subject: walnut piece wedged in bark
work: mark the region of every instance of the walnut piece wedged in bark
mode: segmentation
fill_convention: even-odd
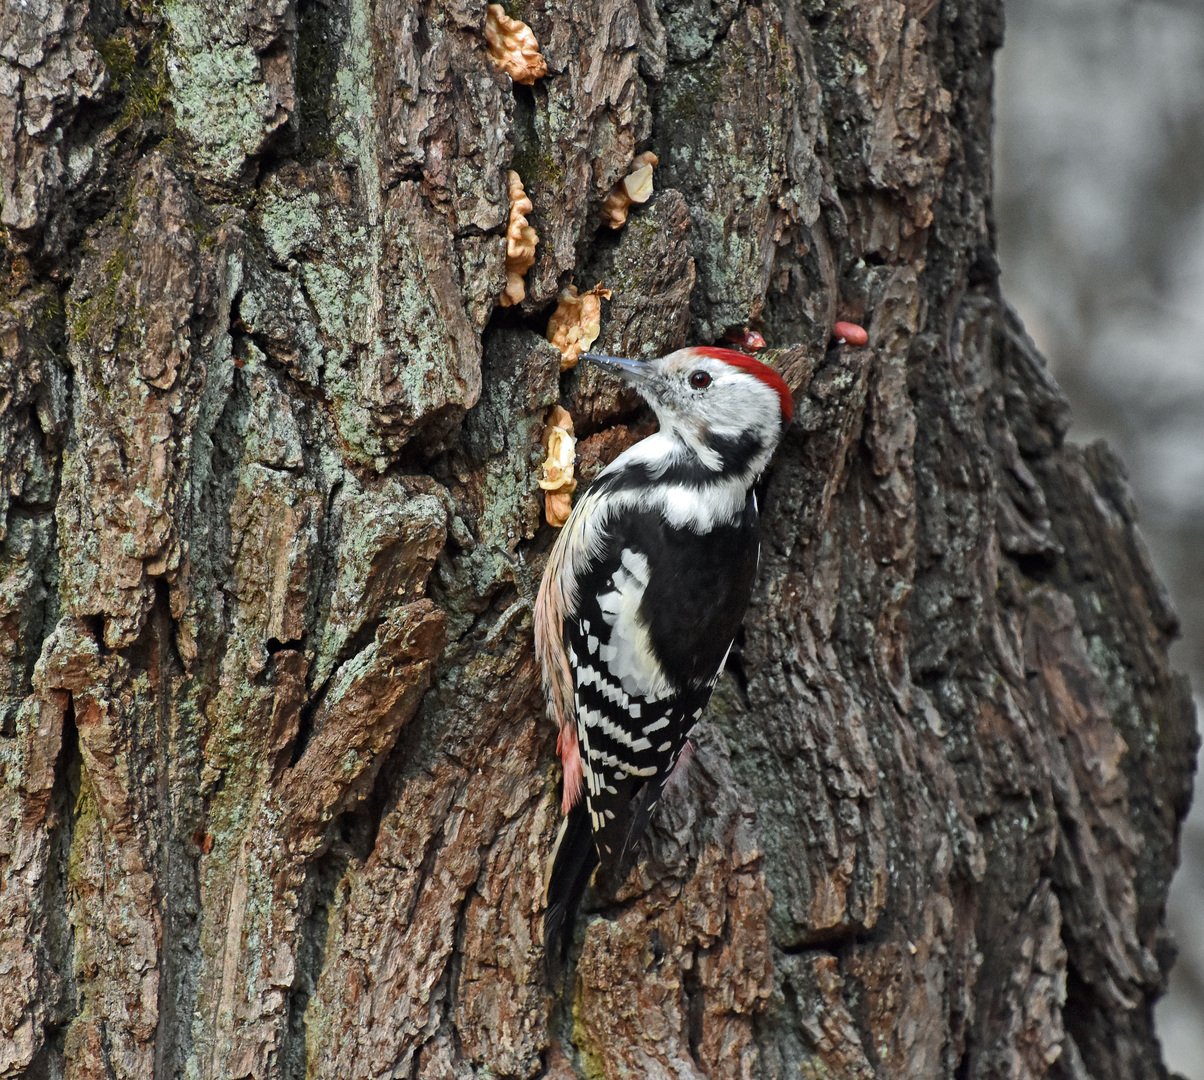
[[[535,229],[529,224],[525,215],[532,212],[534,206],[525,192],[521,178],[517,172],[510,170],[508,176],[510,208],[505,265],[507,278],[506,285],[499,301],[501,306],[508,307],[521,303],[526,296],[524,277],[534,263],[536,246],[539,242],[539,237]]]
[[[509,75],[515,83],[530,85],[547,74],[547,64],[541,54],[539,45],[531,28],[523,22],[509,18],[501,4],[489,4],[484,31],[491,60],[497,69]]]
[[[561,371],[576,367],[582,353],[589,349],[600,333],[601,299],[611,299],[611,291],[598,284],[592,290],[580,295],[574,285],[568,285],[559,295],[558,306],[548,321],[547,338],[561,353]]]
[[[570,415],[562,406],[553,406],[548,418],[543,439],[546,457],[540,468],[539,486],[545,493],[545,518],[550,525],[557,528],[564,526],[571,510],[572,494],[578,485],[574,474],[576,461],[574,426]]]
[[[653,169],[659,162],[657,156],[650,151],[645,151],[637,156],[633,161],[627,176],[617,183],[603,202],[602,215],[612,229],[621,228],[626,222],[631,204],[644,204],[650,197],[653,190]]]

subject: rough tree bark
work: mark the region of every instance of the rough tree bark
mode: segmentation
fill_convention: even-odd
[[[483,3],[352,0],[11,0],[0,15],[0,169],[4,291],[0,326],[0,1078],[518,1077],[1163,1077],[1150,1011],[1172,956],[1161,922],[1194,750],[1188,690],[1166,663],[1175,620],[1144,556],[1122,471],[1106,449],[1067,444],[1068,406],[1001,298],[990,223],[991,61],[1003,29],[997,1],[519,0],[551,69],[533,88],[514,86],[486,62]],[[563,376],[541,330],[562,285],[611,288],[599,345],[614,353],[655,354],[752,322],[786,353],[800,413],[770,476],[762,569],[753,607],[685,779],[662,805],[643,860],[616,906],[585,917],[574,978],[559,998],[542,983],[539,941],[543,863],[557,820],[552,731],[541,713],[529,612],[548,541],[534,482],[545,410],[562,399],[577,419],[586,471],[647,428],[646,416],[587,371]],[[508,167],[524,178],[541,242],[522,307],[502,311]],[[643,148],[659,154],[655,196],[618,233],[600,227],[599,202]],[[835,316],[867,324],[870,347],[824,353]]]

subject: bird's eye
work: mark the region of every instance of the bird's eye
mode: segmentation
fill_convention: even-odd
[[[701,389],[705,388],[711,384],[712,378],[710,374],[703,370],[696,370],[689,375],[689,384],[696,389]]]

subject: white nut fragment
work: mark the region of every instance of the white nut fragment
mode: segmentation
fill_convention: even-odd
[[[571,511],[572,495],[578,485],[575,476],[575,443],[574,426],[570,414],[560,406],[554,406],[549,415],[543,438],[546,456],[542,464],[538,485],[545,493],[545,517],[549,525],[558,528],[564,525]]]
[[[491,61],[497,69],[509,75],[515,83],[530,85],[547,74],[547,65],[541,54],[538,42],[531,28],[523,22],[509,18],[501,4],[490,4],[487,9],[486,21],[484,30]]]
[[[650,151],[645,151],[636,157],[633,161],[628,175],[618,182],[604,201],[602,208],[602,215],[612,229],[621,228],[626,222],[630,206],[647,202],[653,191],[653,169],[659,162],[657,156]]]
[[[510,170],[508,176],[510,208],[505,265],[507,279],[505,288],[499,301],[502,308],[520,304],[526,295],[524,277],[534,263],[536,245],[540,242],[535,228],[528,224],[526,214],[533,212],[533,205],[525,192],[521,178],[517,172]]]
[[[611,298],[611,291],[598,284],[591,290],[579,296],[575,286],[569,284],[559,295],[558,306],[550,318],[547,329],[547,338],[561,353],[561,371],[576,367],[582,353],[588,350],[600,334],[601,300]]]

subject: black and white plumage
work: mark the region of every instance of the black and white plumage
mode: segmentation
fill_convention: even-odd
[[[559,728],[558,749],[564,768],[562,809],[567,814],[553,857],[548,886],[544,942],[551,962],[571,930],[571,918],[596,864],[608,890],[618,886],[655,805],[709,699],[748,605],[758,558],[756,485],[793,412],[789,391],[777,372],[744,354],[721,348],[690,348],[647,362],[591,355],[586,358],[627,378],[656,411],[660,431],[624,451],[601,473],[574,508],[550,555],[536,603],[536,646],[551,716]]]

